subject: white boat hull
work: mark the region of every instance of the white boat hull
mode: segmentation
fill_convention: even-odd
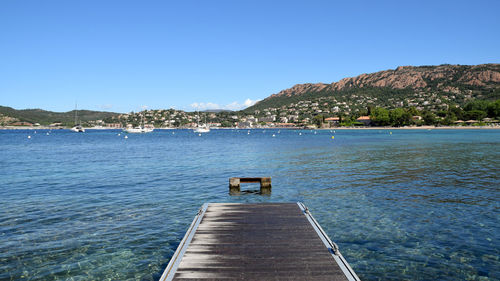
[[[84,128],[79,126],[74,126],[76,127],[72,127],[70,130],[74,132],[85,132],[85,129]]]
[[[152,128],[129,128],[125,129],[126,132],[131,133],[148,133],[153,132],[154,129]]]
[[[210,129],[208,128],[198,128],[194,129],[194,132],[197,133],[206,133],[210,132]]]

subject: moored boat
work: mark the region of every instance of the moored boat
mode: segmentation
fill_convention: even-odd
[[[142,126],[139,126],[131,128],[126,128],[123,130],[129,133],[149,133],[154,131],[154,128],[146,127]]]
[[[78,114],[77,106],[75,103],[75,120],[74,122],[75,124],[70,130],[74,132],[85,132],[85,130],[78,121],[78,117],[77,112]]]
[[[141,114],[141,123],[139,126],[133,127],[130,125],[125,128],[124,131],[128,133],[149,133],[154,131],[154,127],[151,125],[146,126],[144,123],[144,118]]]
[[[200,125],[199,122],[199,116],[198,118],[198,122],[197,127],[192,130],[196,133],[206,133],[210,132],[210,127],[209,127],[207,122],[206,121],[206,116],[205,119],[205,123],[204,125]]]
[[[206,133],[210,132],[210,128],[206,125],[205,126],[201,126],[194,129],[194,132],[199,133]]]
[[[85,129],[79,124],[76,125],[70,129],[71,131],[76,132],[85,132]]]

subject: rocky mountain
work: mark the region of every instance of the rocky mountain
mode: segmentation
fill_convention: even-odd
[[[428,66],[401,66],[393,70],[388,70],[346,78],[330,84],[322,83],[313,84],[309,83],[296,85],[272,95],[246,110],[250,111],[286,105],[295,102],[307,100],[316,100],[321,97],[335,100],[340,103],[346,102],[350,104],[349,108],[356,107],[356,102],[365,100],[365,105],[371,105],[386,107],[396,107],[411,104],[418,104],[419,98],[427,102],[426,106],[436,100],[441,101],[436,105],[449,104],[457,104],[463,106],[467,101],[475,99],[485,99],[490,100],[500,98],[500,64],[483,64],[481,65],[450,65]]]

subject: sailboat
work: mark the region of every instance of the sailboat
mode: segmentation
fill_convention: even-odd
[[[206,121],[206,115],[205,117],[205,124],[200,126],[199,121],[199,117],[198,119],[198,123],[197,128],[194,129],[194,132],[197,133],[206,133],[210,132],[210,129]]]
[[[144,117],[141,113],[141,125],[132,128],[132,127],[124,129],[124,131],[128,132],[129,133],[148,133],[153,132],[154,128],[149,127],[145,127],[144,122]]]
[[[77,111],[77,106],[75,103],[75,122],[74,122],[75,124],[70,130],[74,132],[85,132],[85,130],[78,121],[78,117],[77,115],[78,109]]]

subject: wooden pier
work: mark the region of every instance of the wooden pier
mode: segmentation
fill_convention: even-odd
[[[229,203],[205,203],[196,216],[161,277],[159,281],[172,280],[350,280],[360,280],[338,250],[336,244],[331,241],[302,203],[233,204]]]

